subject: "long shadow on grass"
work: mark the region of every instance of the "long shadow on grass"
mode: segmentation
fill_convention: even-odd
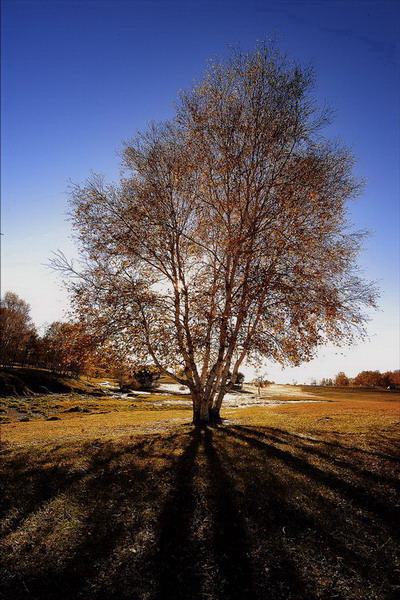
[[[332,463],[337,467],[353,472],[357,476],[362,477],[371,482],[393,486],[398,485],[398,479],[394,477],[385,476],[357,466],[354,463],[354,457],[349,460],[345,460],[342,455],[348,456],[354,451],[339,444],[335,444],[335,452],[328,453],[328,450],[319,448],[320,443],[317,439],[313,441],[313,445],[304,443],[304,438],[286,431],[274,428],[258,427],[257,429],[250,427],[244,428],[256,437],[269,441],[275,444],[291,446],[297,449]]]
[[[117,571],[107,568],[107,561],[116,549],[130,534],[125,517],[137,513],[136,507],[145,507],[160,497],[158,482],[146,466],[147,459],[151,460],[153,442],[159,443],[157,450],[165,444],[171,443],[176,434],[160,440],[154,435],[152,440],[146,439],[136,444],[129,444],[119,449],[105,444],[101,445],[91,458],[89,466],[74,483],[67,481],[63,491],[61,502],[65,504],[65,510],[68,514],[69,505],[79,507],[79,518],[74,517],[77,529],[71,529],[72,544],[62,531],[55,551],[57,560],[48,554],[47,540],[53,538],[58,526],[56,512],[51,519],[36,517],[39,529],[32,529],[32,540],[12,558],[4,557],[8,573],[4,580],[4,597],[18,600],[23,598],[75,600],[79,598],[120,598],[134,598]],[[139,588],[143,585],[138,580],[133,558],[125,562],[123,574]],[[139,465],[129,459],[122,469],[119,460],[122,454],[146,459]],[[138,521],[140,526],[140,515],[133,520],[133,528]],[[145,563],[144,568],[146,574],[143,580],[148,579],[148,570]],[[65,513],[61,507],[61,517],[65,519]],[[162,475],[161,480],[168,477]]]
[[[355,598],[391,597],[383,594],[395,584],[393,577],[396,561],[395,542],[372,521],[365,524],[359,520],[358,508],[351,499],[348,505],[349,510],[344,510],[341,496],[336,500],[329,495],[325,496],[317,494],[315,484],[324,483],[304,469],[302,462],[294,462],[277,448],[245,434],[237,428],[221,428],[218,433],[226,439],[219,444],[226,467],[231,462],[230,472],[234,473],[235,484],[247,494],[237,494],[238,504],[242,512],[247,513],[248,538],[253,558],[251,563],[255,569],[256,590],[262,590],[255,597],[281,599],[343,599],[348,597],[346,590],[351,589],[356,592]]]
[[[342,479],[335,474],[319,468],[300,457],[295,455],[288,451],[280,449],[267,441],[264,434],[243,426],[233,426],[229,432],[230,434],[243,440],[255,447],[268,452],[270,456],[281,461],[293,469],[332,489],[336,492],[344,496],[352,503],[354,503],[366,510],[375,512],[378,517],[390,526],[397,521],[399,515],[396,507],[388,505],[377,499],[367,490],[352,484]]]
[[[8,563],[12,571],[5,592],[5,598],[47,600],[135,600],[140,597],[155,600],[266,600],[330,600],[350,597],[335,587],[335,577],[346,581],[349,590],[374,577],[377,594],[389,588],[379,571],[391,572],[390,542],[380,538],[372,548],[362,540],[363,531],[375,533],[364,527],[359,535],[358,507],[372,509],[369,491],[354,485],[292,453],[302,444],[295,435],[290,445],[291,434],[236,426],[214,430],[181,432],[168,436],[153,436],[125,446],[101,445],[93,450],[85,472],[72,482],[58,472],[56,484],[61,485],[63,493],[80,512],[75,521],[78,530],[72,544],[62,534],[58,543],[51,542],[60,530],[57,523],[36,518],[40,527],[31,529],[33,546],[10,557]],[[356,538],[353,544],[340,519],[344,497],[355,521],[351,525]],[[315,499],[318,484],[339,494],[338,501],[330,495]],[[376,598],[366,585],[355,598]],[[324,576],[311,570],[323,561]],[[61,508],[50,514],[64,518]],[[289,450],[278,448],[286,439]],[[329,580],[323,590],[319,579]],[[323,451],[321,458],[326,462],[329,456]],[[44,468],[46,460],[40,460],[38,467]],[[40,469],[40,486],[45,485]],[[380,512],[382,505],[372,498]],[[339,554],[343,563],[335,566]],[[49,539],[50,551],[45,548]]]
[[[159,519],[160,531],[155,567],[158,571],[158,588],[155,598],[159,600],[176,600],[194,598],[199,598],[201,589],[201,573],[196,554],[196,546],[193,539],[191,528],[195,505],[193,482],[195,471],[195,462],[202,437],[202,432],[196,429],[190,434],[192,438],[175,466],[175,480],[173,486],[173,491],[166,503]]]
[[[89,457],[87,466],[81,471],[71,470],[73,463],[70,458],[70,464],[61,462],[47,467],[48,456],[44,456],[38,464],[31,465],[35,460],[31,458],[30,453],[22,452],[3,464],[0,510],[0,519],[6,517],[8,511],[12,510],[12,516],[7,523],[0,525],[1,535],[6,535],[17,529],[25,519],[62,493],[68,493],[70,489],[86,478],[102,471],[111,461],[119,458],[125,454],[133,452],[140,453],[144,447],[147,453],[152,443],[152,439],[145,439],[136,443],[128,444],[121,449],[117,450],[105,442],[88,442],[79,449],[79,454]],[[52,448],[52,455],[56,455],[56,451],[64,447],[60,445]],[[173,439],[177,434],[165,437],[165,440]]]
[[[329,441],[322,439],[318,439],[302,435],[298,435],[292,432],[290,434],[282,429],[269,427],[270,428],[258,428],[261,430],[267,430],[276,434],[288,436],[292,439],[297,439],[303,442],[306,441],[312,444],[317,444],[323,447],[332,448],[336,450],[347,452],[353,452],[356,454],[372,456],[398,464],[400,464],[400,458],[389,453],[385,454],[371,450],[367,450],[363,448],[353,446],[343,445],[336,441]],[[246,427],[250,431],[256,431],[252,427]]]
[[[213,550],[218,569],[219,588],[221,589],[221,599],[228,598],[232,600],[251,600],[256,597],[253,585],[252,569],[250,564],[246,528],[236,504],[236,492],[220,458],[213,442],[213,430],[207,429],[204,436],[204,449],[209,464],[210,482],[210,494],[213,523]]]

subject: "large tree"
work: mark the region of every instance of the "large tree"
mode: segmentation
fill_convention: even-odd
[[[106,185],[99,175],[71,189],[72,220],[83,258],[79,266],[66,265],[60,256],[57,267],[66,268],[79,276],[72,284],[75,307],[86,324],[139,360],[148,360],[181,384],[188,385],[193,400],[194,424],[218,419],[222,400],[234,383],[243,360],[266,358],[295,365],[312,357],[317,346],[331,340],[337,343],[351,342],[363,333],[365,307],[374,303],[374,290],[357,276],[355,263],[363,234],[349,232],[345,204],[361,190],[360,182],[352,175],[353,156],[338,143],[326,140],[320,135],[329,118],[312,98],[314,79],[312,69],[295,65],[272,46],[262,43],[249,55],[233,49],[228,59],[212,61],[203,79],[191,91],[181,93],[173,121],[152,126],[123,146],[124,175],[119,185]]]

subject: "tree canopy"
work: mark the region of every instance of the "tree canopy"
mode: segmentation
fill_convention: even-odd
[[[36,331],[30,316],[30,306],[14,292],[6,291],[0,302],[0,363],[5,364],[12,364],[16,362],[24,362],[27,358],[30,350],[36,338]]]
[[[337,142],[324,139],[320,133],[329,120],[327,111],[319,108],[312,96],[314,81],[313,69],[294,64],[271,44],[261,43],[250,53],[233,50],[227,59],[211,61],[203,78],[191,91],[181,92],[173,121],[153,125],[124,144],[122,153],[124,172],[118,185],[109,185],[98,175],[71,189],[71,217],[82,259],[80,264],[69,265],[61,254],[54,264],[76,276],[70,281],[75,308],[88,328],[103,334],[105,340],[142,362],[148,361],[180,383],[189,386],[194,406],[194,422],[201,423],[218,416],[223,396],[233,386],[243,361],[267,358],[294,365],[313,357],[316,347],[327,342],[350,343],[363,334],[366,306],[374,305],[376,292],[357,275],[356,260],[364,234],[349,231],[346,212],[347,201],[358,194],[363,187],[352,172],[354,161],[351,152]]]

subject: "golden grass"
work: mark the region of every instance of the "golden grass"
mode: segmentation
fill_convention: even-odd
[[[151,394],[128,398],[86,396],[74,394],[55,394],[43,396],[35,396],[27,398],[0,398],[0,409],[2,413],[1,441],[13,444],[26,444],[68,440],[78,438],[85,440],[97,437],[119,437],[141,428],[156,427],[167,422],[175,423],[183,421],[191,421],[191,411],[182,405],[182,396],[171,394],[160,395]],[[162,402],[173,402],[173,406],[163,406]]]
[[[33,597],[48,600],[61,597],[65,600],[103,600],[107,598],[150,600],[190,599],[228,600],[395,600],[400,586],[395,574],[400,562],[394,526],[399,503],[395,487],[400,459],[398,452],[399,395],[376,392],[296,388],[281,388],[281,398],[301,400],[290,404],[223,411],[228,420],[222,428],[198,432],[190,426],[191,410],[161,408],[147,411],[130,406],[130,400],[68,398],[48,401],[61,406],[53,409],[61,421],[46,421],[42,418],[5,424],[2,469],[4,511],[0,523],[3,539],[0,555],[4,570],[4,597],[21,600]],[[63,413],[66,406],[90,407],[91,413]],[[312,394],[324,402],[303,403]]]
[[[154,411],[146,410],[126,411],[120,410],[103,414],[85,414],[75,413],[62,416],[60,421],[35,420],[27,422],[13,422],[2,426],[2,441],[13,444],[24,444],[53,442],[58,443],[73,439],[89,440],[95,438],[116,438],[127,435],[150,426],[157,427],[167,423],[177,423],[191,420],[191,411],[187,409]],[[106,403],[104,408],[108,408]]]
[[[355,390],[351,391],[321,388],[311,388],[312,396],[308,387],[302,387],[304,397],[322,401],[304,403],[296,402],[274,406],[264,407],[245,408],[235,411],[225,411],[225,416],[238,422],[251,424],[257,426],[281,427],[289,431],[307,432],[313,434],[334,436],[378,435],[395,436],[399,433],[400,417],[400,392],[383,392],[371,390]]]
[[[306,403],[286,404],[277,406],[265,407],[244,408],[239,410],[225,410],[224,415],[228,418],[233,418],[237,421],[246,422],[262,426],[281,425],[290,430],[304,430],[322,433],[327,432],[335,432],[342,434],[365,432],[378,430],[383,431],[399,425],[400,421],[399,405],[392,402],[381,402],[339,401],[334,403]]]

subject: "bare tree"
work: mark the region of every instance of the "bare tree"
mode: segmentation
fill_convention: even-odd
[[[195,425],[219,419],[221,402],[235,381],[242,361],[267,358],[294,365],[311,358],[317,346],[330,340],[339,344],[363,335],[364,307],[374,305],[375,291],[356,276],[355,261],[364,234],[347,232],[346,204],[362,187],[352,174],[353,157],[347,149],[318,135],[329,119],[326,111],[320,110],[310,95],[314,80],[312,69],[293,64],[272,46],[262,43],[249,55],[234,49],[227,60],[212,61],[203,79],[191,91],[181,93],[174,121],[153,126],[124,145],[123,154],[124,176],[118,186],[106,185],[99,175],[71,190],[72,219],[82,256],[81,265],[70,265],[60,255],[54,266],[71,271],[76,277],[71,284],[76,309],[90,328],[101,332],[114,344],[143,361],[148,360],[179,383],[189,386],[193,403]]]

